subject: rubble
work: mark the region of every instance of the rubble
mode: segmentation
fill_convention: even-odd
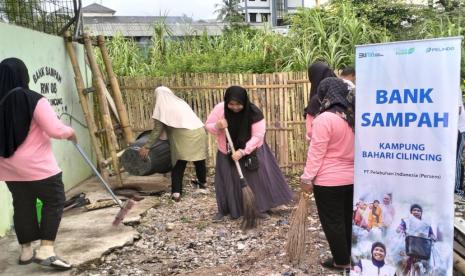
[[[113,250],[94,263],[79,267],[74,274],[79,275],[264,275],[329,275],[335,272],[324,270],[319,264],[319,260],[328,256],[328,247],[320,226],[315,206],[311,210],[308,227],[307,256],[301,264],[293,266],[286,259],[285,245],[289,223],[289,219],[294,203],[288,208],[279,208],[273,211],[269,219],[262,221],[260,226],[256,229],[246,232],[240,231],[240,220],[225,218],[221,223],[212,223],[212,218],[217,211],[214,191],[211,182],[206,192],[185,185],[184,194],[180,202],[173,202],[167,192],[160,197],[161,205],[149,210],[136,226],[141,238],[132,245]],[[298,177],[290,175],[289,180],[294,191],[298,191]]]

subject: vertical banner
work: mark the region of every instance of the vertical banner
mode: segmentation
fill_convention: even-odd
[[[352,275],[381,275],[385,276],[402,275],[452,275],[454,199],[453,194],[455,177],[458,111],[460,94],[460,71],[461,37],[358,46],[356,50],[357,87],[356,94],[356,123],[355,180],[352,253],[353,263]]]

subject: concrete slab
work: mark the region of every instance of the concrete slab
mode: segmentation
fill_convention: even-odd
[[[138,233],[133,227],[124,225],[125,224],[137,223],[141,217],[147,210],[160,204],[158,198],[154,197],[146,197],[141,201],[137,202],[135,206],[126,217],[122,224],[117,227],[112,227],[112,222],[119,209],[118,207],[113,207],[86,212],[83,208],[73,209],[65,213],[61,223],[60,228],[56,242],[56,249],[58,255],[78,266],[100,258],[104,253],[112,249],[133,243],[134,239],[138,237]],[[22,266],[17,265],[17,261],[19,254],[19,246],[13,232],[0,240],[0,275],[71,275],[71,271],[65,272],[59,272],[33,264]],[[99,199],[105,199],[110,198],[109,194],[104,190],[96,178],[91,178],[67,193],[68,196],[82,192],[86,193],[87,197],[93,202]],[[137,183],[145,187],[144,190],[166,190],[169,185],[169,179],[160,175],[146,177],[145,179],[138,177]]]

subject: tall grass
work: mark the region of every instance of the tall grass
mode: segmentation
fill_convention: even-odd
[[[286,37],[267,30],[254,30],[247,28],[229,29],[219,36],[209,36],[205,33],[194,36],[186,36],[181,39],[173,37],[168,25],[161,23],[155,25],[152,43],[146,54],[132,40],[117,36],[107,42],[117,75],[133,76],[138,75],[159,76],[190,72],[195,73],[248,72],[259,73],[283,71],[298,71],[305,70],[309,62],[319,59],[324,60],[337,69],[354,63],[355,46],[368,43],[375,43],[403,39],[416,39],[446,36],[464,35],[463,20],[459,13],[447,14],[425,9],[425,15],[412,26],[393,33],[384,28],[370,25],[369,20],[361,15],[350,1],[340,0],[324,8],[302,9],[288,19],[292,27]],[[465,68],[465,58],[461,68]],[[461,76],[465,76],[464,70]]]

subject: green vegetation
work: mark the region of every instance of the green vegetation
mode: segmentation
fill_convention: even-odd
[[[231,73],[244,72],[261,73],[283,71],[305,71],[309,62],[318,59],[326,60],[333,68],[339,68],[354,63],[354,53],[355,45],[393,41],[465,35],[465,4],[458,1],[440,1],[432,5],[412,5],[400,0],[333,0],[330,5],[312,9],[302,9],[287,19],[291,26],[286,36],[276,34],[268,30],[255,30],[236,22],[230,22],[230,25],[221,36],[210,37],[205,34],[195,37],[187,37],[181,40],[172,39],[166,25],[160,24],[154,26],[153,43],[147,54],[140,50],[135,43],[119,36],[108,42],[108,48],[113,59],[116,73],[122,76],[144,75],[159,76],[186,72],[201,73],[227,72]],[[223,1],[224,5],[218,9],[218,13],[225,18],[227,14],[232,14],[230,7],[236,5],[236,1]],[[462,77],[465,78],[465,57],[462,59]]]

